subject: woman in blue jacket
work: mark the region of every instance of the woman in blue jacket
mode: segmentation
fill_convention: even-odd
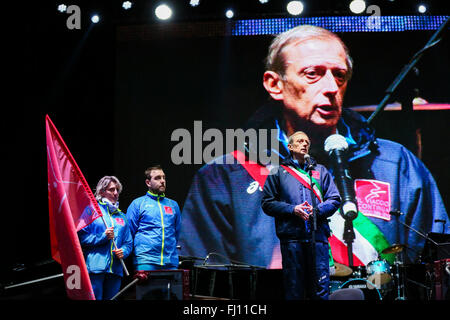
[[[78,232],[79,238],[81,243],[94,293],[97,300],[106,300],[110,299],[119,291],[123,274],[123,268],[119,259],[125,259],[130,253],[132,249],[132,240],[126,216],[119,208],[118,198],[122,190],[122,186],[119,180],[113,176],[105,176],[98,182],[95,195],[107,226],[107,228],[102,218],[96,219],[90,224]],[[118,250],[115,250],[112,239],[114,239]]]

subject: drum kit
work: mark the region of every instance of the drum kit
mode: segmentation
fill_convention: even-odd
[[[381,301],[386,294],[394,289],[397,289],[395,300],[406,300],[405,291],[404,276],[402,270],[403,263],[401,255],[406,246],[401,244],[395,244],[381,251],[384,254],[395,254],[396,258],[392,267],[385,259],[380,259],[372,261],[365,266],[349,267],[339,263],[335,263],[335,270],[331,277],[330,284],[330,292],[332,293],[337,290],[348,287],[372,290],[374,289],[378,292],[378,297]]]

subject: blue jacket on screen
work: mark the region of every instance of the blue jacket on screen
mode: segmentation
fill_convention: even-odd
[[[220,158],[221,162],[213,161],[203,166],[195,175],[183,207],[183,220],[180,238],[181,254],[202,258],[213,252],[223,255],[231,259],[249,264],[267,267],[271,264],[275,247],[279,245],[273,218],[265,214],[261,209],[262,187],[239,162],[235,161],[232,154],[229,153]],[[364,117],[345,108],[338,126],[338,133],[344,136],[349,144],[349,167],[353,179],[370,179],[390,184],[390,210],[398,209],[405,214],[397,219],[423,233],[434,232],[442,232],[442,224],[434,222],[437,218],[444,220],[450,225],[448,216],[434,178],[421,160],[400,144],[390,141],[377,138]],[[382,232],[390,244],[399,243],[408,245],[405,263],[415,262],[422,251],[425,240],[415,232],[404,227],[393,217],[388,221],[374,217],[367,217]],[[258,110],[248,123],[246,128],[265,129],[277,129],[279,133],[279,143],[278,152],[281,159],[288,158],[287,139],[279,106],[270,104]],[[319,162],[329,169],[328,156],[310,152]]]
[[[148,191],[145,195],[134,200],[127,209],[127,215],[130,225],[131,233],[134,239],[134,245],[133,260],[136,270],[149,270],[147,265],[153,265],[173,267],[177,267],[179,262],[178,253],[176,248],[180,230],[181,214],[179,207],[176,201],[167,198],[163,195],[157,195]]]
[[[113,252],[114,248],[112,240],[107,239],[105,232],[106,228],[102,218],[97,218],[91,223],[79,231],[78,234],[83,251],[89,273],[112,273],[121,276],[123,275],[123,267],[120,261]],[[123,248],[124,259],[129,256],[132,250],[132,240],[126,216],[120,209],[113,212],[110,211],[106,203],[99,202],[99,206],[108,227],[114,227],[115,241],[118,248]]]

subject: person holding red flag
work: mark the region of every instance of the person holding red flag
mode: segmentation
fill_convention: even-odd
[[[123,267],[119,259],[126,259],[131,252],[133,242],[126,216],[119,208],[119,195],[122,190],[122,185],[116,176],[104,176],[98,183],[96,188],[95,195],[103,215],[104,219],[97,219],[82,229],[78,231],[78,234],[85,258],[88,271],[94,293],[97,300],[109,300],[119,291],[123,274]],[[113,240],[116,242],[117,250],[113,244]]]

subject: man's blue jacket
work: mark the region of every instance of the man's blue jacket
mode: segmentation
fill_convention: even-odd
[[[179,207],[176,201],[166,198],[164,194],[160,195],[154,194],[149,191],[144,195],[134,200],[127,209],[127,216],[130,224],[130,228],[134,241],[133,263],[134,263],[136,270],[150,270],[147,265],[154,265],[172,267],[177,267],[179,260],[178,253],[176,248],[180,230],[181,214]]]
[[[330,235],[330,228],[328,224],[328,218],[336,212],[340,204],[340,195],[331,175],[325,167],[317,163],[312,170],[311,176],[301,168],[298,162],[294,161],[289,157],[268,176],[264,186],[261,204],[263,210],[266,214],[275,218],[276,233],[280,241],[289,240],[311,240],[312,231],[313,229],[312,220],[305,221],[294,213],[294,209],[296,205],[306,202],[314,207],[314,211],[316,214],[316,223],[317,229],[315,233],[315,240],[327,243]],[[321,192],[321,201],[307,186],[311,186],[311,177],[314,184],[318,184],[318,192]],[[300,169],[304,174],[294,176]]]

